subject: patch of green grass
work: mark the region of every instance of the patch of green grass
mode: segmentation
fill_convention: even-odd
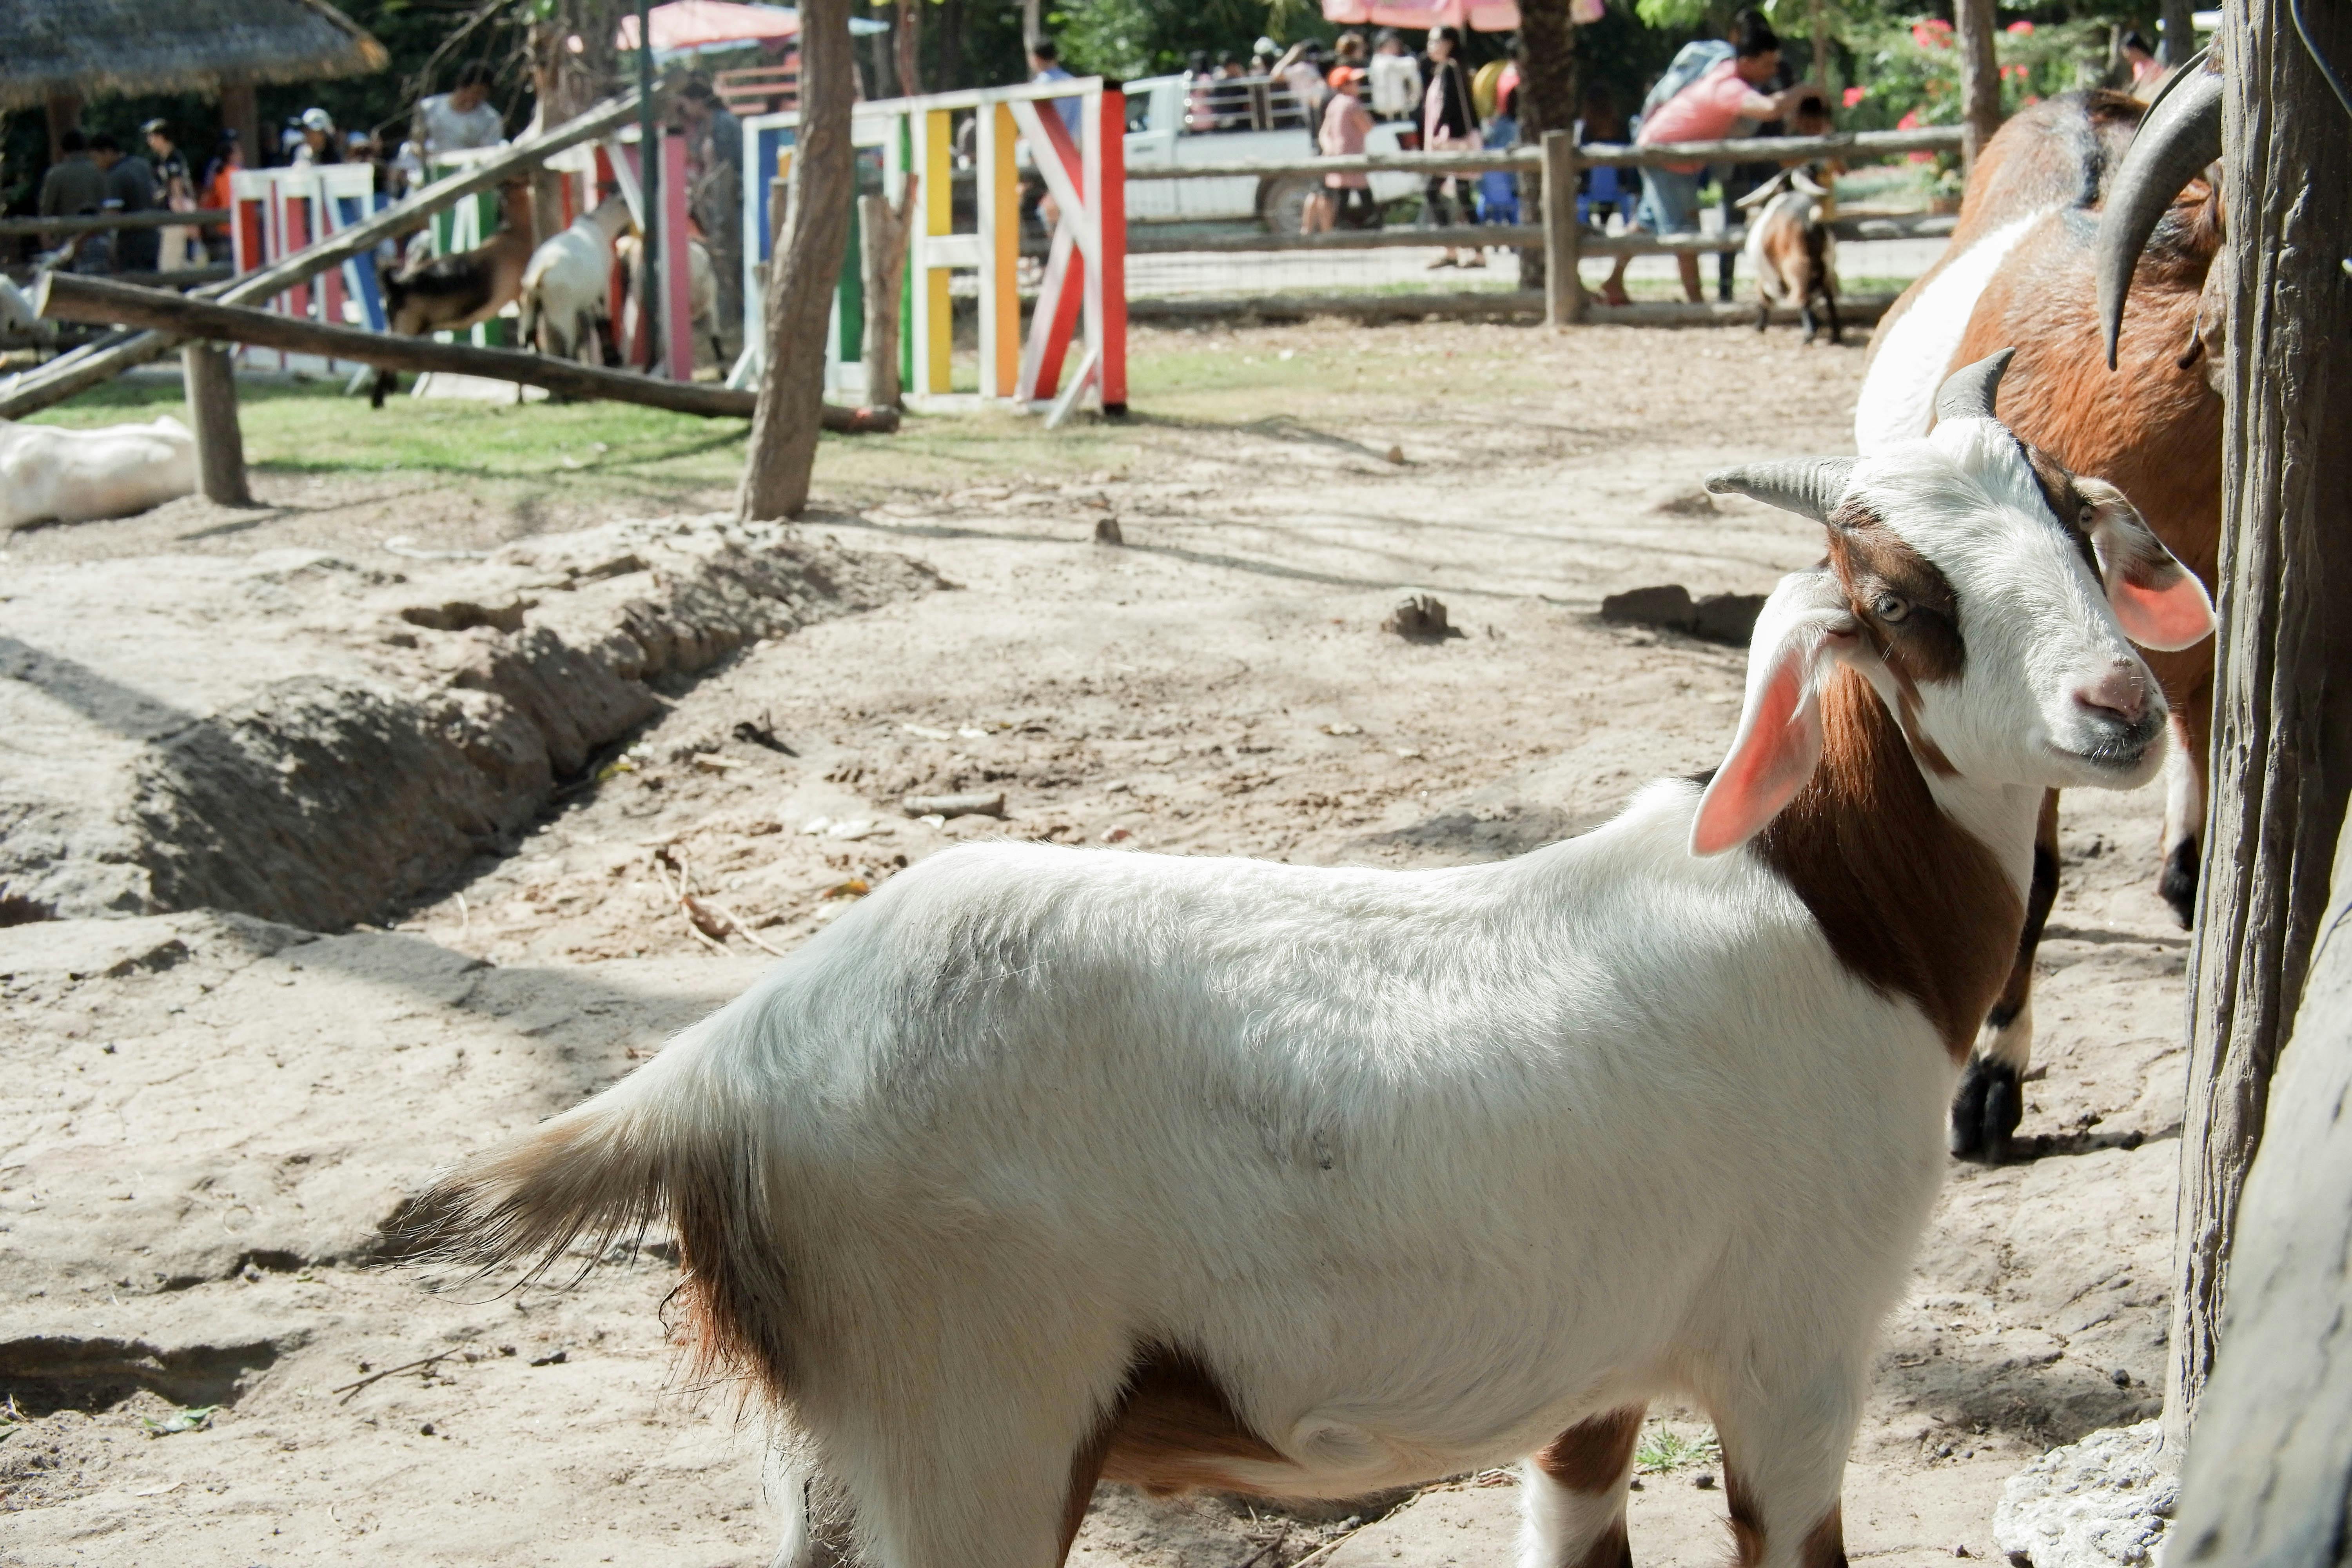
[[[1664,1426],[1655,1426],[1646,1432],[1636,1449],[1635,1467],[1638,1473],[1646,1475],[1668,1473],[1686,1468],[1720,1465],[1721,1453],[1718,1439],[1711,1431],[1698,1437],[1686,1437]]]

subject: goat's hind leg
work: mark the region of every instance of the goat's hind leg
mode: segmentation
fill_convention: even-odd
[[[1711,1402],[1723,1450],[1723,1476],[1738,1568],[1848,1568],[1843,1539],[1841,1496],[1844,1463],[1862,1409],[1867,1339],[1862,1339],[1853,1366],[1836,1357],[1811,1369],[1789,1369],[1779,1378],[1744,1373],[1725,1398]]]
[[[2058,791],[2046,793],[2037,833],[2025,921],[2011,974],[1985,1020],[1963,1073],[1951,1107],[1948,1146],[1954,1157],[1999,1160],[2023,1113],[2021,1082],[2030,1062],[2032,1039],[2032,986],[2034,960],[2058,887]]]
[[[1517,1568],[1631,1568],[1632,1559],[1625,1519],[1627,1491],[1644,1407],[1631,1405],[1588,1419],[1567,1431],[1522,1466],[1522,1524]]]

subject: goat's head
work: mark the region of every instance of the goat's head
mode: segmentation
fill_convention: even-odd
[[[1867,458],[1839,458],[1756,465],[1710,475],[1709,490],[1743,492],[1825,524],[1830,552],[1822,566],[1785,578],[1758,620],[1739,731],[1694,825],[1693,851],[1718,854],[1759,831],[1810,778],[1822,753],[1821,691],[1841,663],[1866,677],[1899,722],[1927,774],[2003,785],[2136,787],[2160,765],[2167,702],[2132,643],[2166,650],[2187,647],[2210,633],[2213,611],[2202,585],[2164,547],[2117,489],[2071,472],[2014,437],[1994,416],[1994,395],[2011,350],[1953,374],[1939,394],[1935,431]]]

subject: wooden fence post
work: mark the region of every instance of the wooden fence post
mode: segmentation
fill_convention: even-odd
[[[1962,109],[1964,169],[1973,170],[1978,156],[2000,126],[2002,116],[2000,83],[1995,40],[1995,0],[1954,0],[1955,29],[1958,38]]]
[[[902,285],[908,252],[912,216],[919,186],[919,174],[908,173],[897,206],[880,194],[859,197],[861,262],[865,312],[863,348],[866,404],[877,408],[898,408],[902,402],[899,330]]]
[[[2226,68],[2221,188],[2229,216],[2229,238],[2214,267],[2227,269],[2222,500],[2210,795],[2189,985],[2189,1035],[2165,1424],[2168,1447],[2190,1436],[2221,1331],[2243,1183],[2263,1140],[2273,1066],[2294,1014],[2326,906],[2330,868],[2352,784],[2352,621],[2341,610],[2352,590],[2352,531],[2344,527],[2347,454],[2352,451],[2352,303],[2339,263],[2352,231],[2352,146],[2340,107],[2296,35],[2292,0],[2230,0],[2221,47]],[[2352,51],[2352,11],[2337,5],[2306,12],[2319,50],[2337,61]],[[2304,1346],[2316,1391],[2321,1351]],[[2176,1563],[2200,1560],[2176,1546]]]
[[[1577,153],[1571,131],[1546,130],[1541,136],[1543,215],[1546,244],[1546,310],[1548,325],[1558,330],[1582,321],[1586,298],[1579,271],[1580,246],[1577,197],[1579,179]]]
[[[236,506],[253,505],[244,458],[233,366],[226,347],[207,341],[186,343],[182,350],[184,384],[194,428],[201,493],[215,504]]]

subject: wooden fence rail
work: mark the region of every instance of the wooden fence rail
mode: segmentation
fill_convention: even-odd
[[[1872,158],[1920,152],[1958,151],[1962,133],[1958,126],[1931,126],[1905,131],[1848,132],[1815,137],[1745,138],[1649,146],[1589,142],[1573,148],[1577,166],[1663,166],[1685,163],[1804,163],[1825,158]],[[1517,147],[1473,153],[1409,153],[1311,157],[1277,161],[1202,164],[1129,165],[1125,173],[1129,181],[1195,178],[1276,177],[1294,174],[1407,173],[1427,175],[1505,171],[1540,172],[1543,161],[1540,147]]]
[[[86,234],[124,228],[157,228],[173,226],[215,226],[226,224],[233,216],[227,209],[205,209],[183,212],[157,209],[108,215],[37,217],[0,217],[0,238]]]

